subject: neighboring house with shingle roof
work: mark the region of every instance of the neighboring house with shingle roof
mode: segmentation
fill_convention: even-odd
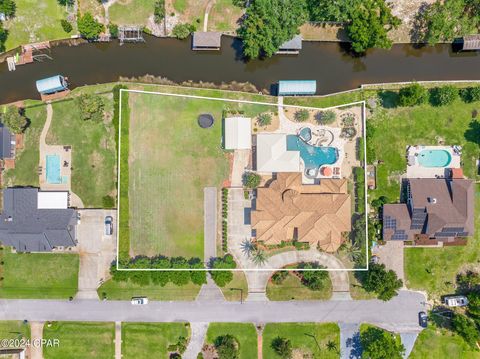
[[[474,182],[466,179],[409,179],[407,183],[407,203],[395,204],[386,204],[383,208],[383,240],[414,240],[416,235],[424,235],[439,241],[453,242],[455,238],[474,235]]]
[[[281,244],[282,241],[292,241],[307,242],[312,246],[317,246],[322,250],[330,252],[336,251],[343,241],[343,233],[351,231],[351,198],[347,192],[347,179],[322,179],[319,185],[302,185],[302,173],[278,173],[274,179],[264,187],[258,188],[253,210],[251,214],[252,233],[256,240],[271,245]]]
[[[71,208],[67,208],[67,200],[60,200],[65,197],[59,192],[40,192],[38,188],[5,188],[3,192],[3,211],[0,217],[0,240],[4,245],[13,247],[19,252],[47,252],[59,247],[72,247],[77,244],[76,237],[77,211]],[[49,202],[49,194],[51,194],[51,201]],[[63,192],[67,196],[67,192]]]
[[[4,124],[0,123],[0,159],[10,159],[14,158],[15,152],[15,135],[10,132],[10,131]]]

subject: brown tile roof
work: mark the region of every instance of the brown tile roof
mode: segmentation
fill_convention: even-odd
[[[351,198],[347,191],[347,181],[336,179],[323,179],[319,185],[305,185],[301,183],[302,177],[301,173],[278,173],[276,178],[267,185],[257,189],[256,205],[251,217],[252,228],[255,232],[257,240],[270,244],[279,244],[283,241],[290,241],[295,237],[298,241],[308,242],[312,245],[317,245],[323,250],[332,252],[338,249],[343,240],[342,233],[351,231]]]

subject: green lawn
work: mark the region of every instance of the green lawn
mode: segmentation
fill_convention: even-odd
[[[58,339],[61,344],[57,347],[49,347],[47,346],[43,348],[43,354],[45,359],[62,359],[66,358],[73,359],[83,359],[87,358],[106,359],[114,358],[114,340],[115,336],[114,327],[114,323],[67,322],[53,322],[49,328],[47,323],[44,328],[43,339]]]
[[[168,346],[176,344],[180,336],[187,338],[189,337],[189,323],[122,323],[122,359],[152,358],[168,358],[169,353]]]
[[[406,283],[409,288],[414,289],[426,290],[431,295],[438,299],[442,295],[455,291],[456,275],[464,268],[470,264],[477,264],[479,260],[480,256],[479,236],[480,230],[480,220],[477,215],[475,218],[475,236],[469,239],[466,246],[456,246],[441,248],[406,248],[404,256]],[[475,205],[477,213],[480,209],[480,188],[477,184],[476,193],[476,201]]]
[[[248,286],[247,281],[245,275],[243,271],[233,271],[233,280],[224,287],[220,287],[226,300],[231,301],[240,301],[242,298],[243,295],[243,300],[246,300],[248,293]]]
[[[129,1],[117,2],[112,5],[109,9],[109,13],[110,21],[116,24],[121,25],[147,25],[149,16],[153,15],[154,9],[155,0],[137,0],[133,1]]]
[[[39,101],[27,100],[29,101],[25,101],[26,111],[26,115],[30,122],[29,127],[26,129],[24,137],[24,148],[16,153],[15,169],[7,170],[4,176],[4,186],[39,186],[39,178],[37,170],[39,165],[39,138],[46,119],[46,109],[44,104]]]
[[[326,283],[324,290],[314,291],[303,285],[297,276],[290,272],[282,284],[278,285],[269,280],[267,287],[267,296],[270,300],[277,301],[300,300],[328,300],[332,294],[332,284],[330,278],[324,282]]]
[[[447,358],[454,358],[471,359],[480,357],[480,353],[477,351],[473,351],[461,337],[445,329],[435,328],[430,325],[430,326],[419,334],[412,352],[409,357],[411,359]]]
[[[266,106],[229,103],[219,101],[130,93],[129,98],[130,115],[129,122],[129,151],[128,164],[122,157],[121,166],[128,166],[129,176],[129,218],[131,254],[152,256],[160,254],[168,256],[203,257],[203,188],[209,186],[220,187],[224,179],[228,178],[229,164],[226,154],[221,147],[222,129],[221,122],[223,109],[242,110],[249,116],[265,111]],[[197,123],[197,116],[202,113],[211,113],[217,121],[211,129],[201,129]],[[120,204],[121,211],[126,209]]]
[[[86,207],[102,208],[102,198],[107,195],[116,196],[116,151],[114,129],[110,119],[112,109],[111,96],[103,96],[106,103],[107,120],[102,123],[91,121],[85,121],[80,118],[79,110],[73,100],[57,102],[53,104],[53,119],[47,137],[47,144],[72,145],[72,191],[79,195]]]
[[[239,359],[249,359],[257,357],[257,335],[256,330],[253,324],[245,323],[211,323],[208,328],[206,340],[207,344],[213,344],[215,339],[219,336],[229,334],[233,336],[237,339],[239,346]]]
[[[66,18],[65,8],[58,4],[58,0],[15,0],[16,6],[16,16],[12,19],[6,22],[6,27],[9,31],[9,35],[5,46],[7,50],[12,49],[20,45],[25,44],[48,40],[52,40],[65,38],[69,38],[74,32],[68,34],[61,28],[60,20]]]
[[[285,338],[291,341],[292,347],[298,358],[304,357],[313,358],[319,358],[326,359],[339,357],[338,351],[330,350],[327,349],[327,342],[332,341],[335,343],[337,350],[340,350],[340,331],[338,325],[334,323],[317,324],[315,323],[271,323],[266,325],[263,334],[263,357],[266,359],[273,359],[280,358],[271,347],[272,341],[277,337]],[[318,343],[320,350],[316,343]]]
[[[101,299],[106,292],[108,300],[129,300],[133,297],[138,296],[145,296],[152,300],[168,301],[175,300],[183,300],[188,301],[195,300],[200,290],[200,286],[190,283],[184,286],[179,287],[169,283],[164,287],[152,284],[145,286],[140,286],[130,282],[116,282],[112,280],[107,280],[97,291]]]
[[[182,13],[186,10],[187,4],[187,0],[173,0],[173,6],[176,12]]]
[[[65,299],[75,295],[77,291],[78,285],[79,258],[77,254],[45,253],[26,253],[18,254],[9,252],[8,248],[3,248],[2,253],[4,263],[3,268],[3,274],[4,279],[0,285],[0,297],[5,298],[14,298]]]
[[[13,339],[30,338],[30,325],[21,321],[0,321],[0,339]]]

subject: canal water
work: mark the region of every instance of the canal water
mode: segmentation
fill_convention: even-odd
[[[354,57],[348,53],[340,43],[304,42],[300,55],[279,55],[266,60],[244,61],[241,56],[241,43],[238,39],[223,36],[221,51],[190,51],[191,40],[162,39],[148,36],[145,43],[119,45],[117,41],[98,44],[85,44],[77,46],[59,46],[51,49],[52,60],[17,67],[17,71],[9,72],[6,63],[0,64],[0,104],[27,98],[39,98],[35,88],[35,80],[58,74],[66,75],[70,80],[72,88],[77,86],[115,81],[121,76],[134,77],[148,74],[167,78],[176,82],[191,80],[217,83],[234,81],[252,83],[260,90],[270,90],[271,86],[279,80],[292,79],[313,79],[317,81],[317,94],[325,94],[355,88],[361,84],[418,80],[480,80],[480,53],[455,53],[448,44],[416,48],[411,45],[395,45],[391,50],[370,50],[364,57]]]

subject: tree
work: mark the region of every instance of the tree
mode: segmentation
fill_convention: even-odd
[[[458,313],[454,315],[452,322],[452,326],[455,332],[459,334],[472,348],[476,348],[477,343],[479,339],[479,332],[476,325],[474,321],[464,315]]]
[[[468,271],[464,273],[462,273],[457,275],[457,282],[459,289],[463,292],[465,292],[480,291],[480,275],[476,272],[472,271]]]
[[[347,22],[349,19],[349,13],[348,8],[352,5],[353,1],[336,0],[328,1],[310,0],[306,0],[307,9],[308,11],[310,21],[330,21]]]
[[[431,100],[433,104],[437,106],[441,106],[448,105],[452,103],[458,98],[459,94],[458,88],[451,85],[445,85],[447,86],[438,87],[431,90]]]
[[[469,301],[467,309],[469,315],[478,321],[479,319],[480,321],[480,293],[477,292],[473,292],[468,294],[468,301]]]
[[[157,270],[151,272],[151,278],[153,283],[162,287],[166,285],[170,280],[170,271]],[[172,266],[169,258],[161,256],[152,259],[152,269],[168,269]]]
[[[134,283],[141,286],[146,286],[150,284],[151,277],[149,271],[130,271],[129,274],[129,279]],[[140,256],[133,259],[128,266],[128,268],[141,269],[147,269],[151,268],[151,263],[150,258],[144,256]]]
[[[349,17],[351,21],[347,28],[347,32],[352,42],[352,48],[355,53],[363,53],[369,48],[375,47],[389,49],[393,43],[388,37],[388,33],[391,29],[396,28],[400,25],[401,21],[396,17],[392,15],[391,10],[384,0],[364,0],[349,8]]]
[[[479,101],[480,101],[480,86],[476,86],[474,87],[470,87],[463,89],[460,90],[460,94],[463,100],[464,101],[468,103]]]
[[[389,203],[390,201],[388,197],[384,196],[380,196],[379,198],[372,200],[371,205],[378,210],[379,209],[385,204]]]
[[[114,24],[115,23],[111,23],[108,25],[108,29],[111,37],[114,38],[118,38],[118,25]]]
[[[295,121],[300,122],[304,122],[308,120],[309,116],[309,111],[305,109],[301,109],[301,110],[296,111],[294,116],[295,120]]]
[[[159,23],[164,20],[165,16],[165,0],[157,0],[154,5],[154,22],[158,24]]]
[[[218,257],[211,261],[211,268],[216,269],[223,269],[218,271],[210,271],[211,276],[214,281],[218,286],[223,287],[230,282],[233,278],[233,273],[227,269],[232,269],[236,268],[236,264],[231,255],[228,254],[223,257]]]
[[[82,94],[75,99],[77,107],[79,108],[82,120],[91,120],[97,122],[103,121],[104,111],[104,107],[105,105],[103,100],[100,96],[92,94]]]
[[[327,280],[329,280],[328,272],[319,270],[317,269],[324,269],[327,267],[322,266],[317,263],[300,263],[298,266],[299,269],[305,269],[302,271],[298,271],[297,274],[301,277],[301,281],[303,285],[304,285],[311,290],[318,291],[324,288]],[[313,269],[315,270],[308,270]]]
[[[401,88],[399,92],[399,106],[411,106],[420,105],[428,101],[428,90],[419,84],[417,82],[406,87]]]
[[[77,23],[78,30],[83,37],[88,40],[92,40],[97,38],[104,29],[104,25],[96,21],[91,13],[87,12],[83,16],[79,16]]]
[[[258,187],[260,183],[261,179],[261,176],[255,173],[251,172],[246,172],[244,175],[244,183],[246,187],[253,189]]]
[[[360,341],[363,349],[362,358],[375,359],[383,359],[387,358],[392,359],[402,359],[406,348],[398,341],[394,335],[381,329],[374,327],[370,327],[360,333]]]
[[[18,134],[23,132],[27,126],[28,122],[22,111],[15,106],[8,106],[6,111],[1,117],[2,122],[6,125],[12,133]]]
[[[377,294],[379,299],[386,301],[392,298],[397,295],[397,290],[401,288],[403,284],[402,280],[397,278],[396,273],[392,270],[387,271],[384,264],[371,263],[362,283],[364,288],[368,292],[373,292]]]
[[[11,0],[0,0],[0,13],[3,13],[8,18],[14,17],[15,15],[16,9],[16,5],[15,1]]]
[[[251,239],[244,239],[246,240],[242,241],[241,246],[242,252],[248,257],[250,257],[252,253],[256,250],[256,246],[252,241]]]
[[[174,36],[179,39],[183,39],[187,38],[190,34],[196,30],[195,26],[191,24],[185,23],[183,24],[179,24],[175,25],[172,31],[173,36]]]
[[[70,33],[73,29],[72,25],[67,20],[63,19],[60,21],[63,29],[66,33]]]
[[[0,20],[0,52],[6,51],[5,50],[5,43],[7,39],[8,35],[8,30],[7,30],[3,28],[3,24]]]
[[[328,111],[320,111],[315,114],[315,121],[316,119],[317,123],[322,124],[324,125],[333,123],[336,119],[336,115],[334,111],[330,110],[326,110]]]
[[[265,264],[267,262],[267,258],[264,251],[260,249],[256,249],[252,254],[252,262],[258,266]]]
[[[218,355],[218,359],[238,359],[239,357],[238,343],[235,337],[229,334],[228,334],[217,337],[214,341],[214,345]]]
[[[195,271],[190,271],[190,278],[192,282],[193,283],[197,285],[207,284],[206,271],[204,270],[197,270]],[[190,268],[195,269],[205,269],[203,262],[198,258],[192,258],[189,262]]]
[[[63,6],[73,6],[75,0],[57,0],[58,3]]]
[[[298,27],[304,23],[307,18],[305,0],[252,0],[246,10],[246,14],[238,32],[243,41],[243,53],[246,58],[271,57],[283,43],[293,38],[298,32]]]
[[[260,126],[266,126],[270,125],[272,121],[272,117],[270,114],[266,113],[263,113],[259,115],[257,121]]]
[[[182,286],[188,284],[191,279],[190,272],[183,270],[181,271],[170,271],[170,279],[172,283],[178,286]],[[187,269],[190,267],[187,261],[184,257],[175,257],[170,260],[172,269]]]
[[[287,359],[292,358],[293,352],[292,345],[290,340],[282,337],[277,336],[273,341],[272,340],[271,346],[275,353],[283,359]]]

